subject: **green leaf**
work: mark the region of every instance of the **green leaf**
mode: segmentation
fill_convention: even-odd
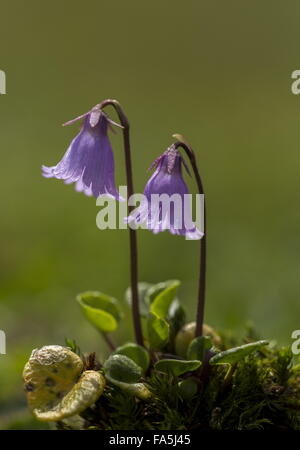
[[[86,318],[98,329],[102,332],[110,332],[115,330],[121,317],[121,314],[119,309],[117,300],[112,297],[106,295],[97,291],[88,291],[78,295],[77,300],[79,303],[82,311]]]
[[[213,365],[218,364],[231,364],[231,365],[236,363],[248,355],[258,350],[264,346],[269,344],[269,342],[265,340],[261,340],[256,342],[247,344],[227,350],[219,353],[212,357],[209,362]]]
[[[174,280],[170,280],[156,284],[151,284],[146,282],[142,282],[138,283],[139,298],[140,308],[140,313],[144,318],[149,314],[149,308],[151,312],[162,318],[166,317],[169,307],[175,297],[176,291],[181,282]],[[132,303],[131,287],[128,287],[125,293],[125,300],[131,307]],[[160,295],[162,293],[162,297],[157,299]],[[153,302],[156,305],[152,305]]]
[[[78,355],[81,356],[81,352],[80,348],[77,344],[75,340],[76,339],[65,338],[65,342],[66,346],[70,348],[71,350],[72,351]]]
[[[151,397],[151,393],[145,384],[138,382],[142,374],[142,369],[131,359],[124,355],[119,354],[111,355],[105,363],[103,367],[105,375],[108,381],[129,393],[129,394],[134,395],[141,399],[146,400]]]
[[[166,287],[165,282],[159,282],[161,283],[153,284],[151,285],[147,291],[145,295],[145,301],[148,306],[150,306],[153,301],[158,294],[163,291]]]
[[[189,345],[187,352],[187,358],[190,359],[196,359],[202,361],[207,350],[209,350],[212,346],[212,339],[208,336],[201,336],[194,339],[193,339]]]
[[[106,376],[116,381],[128,383],[134,383],[138,381],[142,374],[142,370],[133,360],[126,356],[118,354],[114,354],[109,357],[104,364],[103,368]]]
[[[153,314],[149,314],[147,321],[148,337],[151,349],[160,350],[164,348],[168,342],[169,338],[169,325],[164,318],[160,318]]]
[[[198,390],[198,387],[197,382],[190,378],[186,378],[188,379],[183,380],[178,383],[178,388],[181,396],[184,400],[189,401],[195,396]]]
[[[154,286],[148,290],[147,295],[148,301],[151,301],[150,308],[150,312],[156,315],[160,318],[166,318],[168,313],[169,308],[173,300],[175,299],[178,288],[180,285],[180,281],[176,280],[171,280],[164,282]]]
[[[193,371],[198,369],[201,365],[201,361],[195,360],[186,361],[186,360],[167,359],[163,359],[155,363],[155,369],[161,372],[167,373],[177,377],[187,372]]]
[[[117,348],[114,352],[114,354],[119,354],[124,355],[131,359],[132,360],[140,367],[145,371],[148,369],[150,362],[150,358],[149,354],[147,350],[141,346],[134,343],[128,343],[124,345]]]
[[[149,311],[149,305],[146,301],[147,292],[153,285],[149,283],[143,282],[139,282],[138,285],[139,300],[140,312],[141,316],[146,317]],[[125,293],[125,300],[131,307],[132,303],[131,287],[128,287]]]
[[[182,306],[177,298],[171,303],[168,314],[168,322],[169,320],[171,327],[172,325],[173,333],[176,335],[180,329],[184,326],[186,320],[186,316],[184,308]]]

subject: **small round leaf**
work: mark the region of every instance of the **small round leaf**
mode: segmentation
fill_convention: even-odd
[[[109,357],[104,364],[103,368],[104,368],[105,375],[111,379],[122,382],[129,383],[134,383],[138,381],[142,374],[142,370],[133,360],[126,356],[118,354],[114,354]]]
[[[138,285],[139,300],[140,312],[141,316],[146,317],[149,311],[149,304],[147,304],[146,299],[147,293],[148,291],[153,285],[149,283],[143,282],[139,282]],[[132,300],[131,287],[128,287],[125,293],[125,299],[129,306],[132,306]]]
[[[178,355],[184,358],[188,357],[187,356],[187,351],[191,341],[195,338],[196,322],[192,322],[185,324],[182,328],[177,334],[175,338],[175,350]],[[213,328],[207,325],[208,324],[203,324],[202,335],[205,336],[210,336],[214,345],[217,346],[219,345],[221,341],[220,338]]]
[[[149,343],[151,348],[157,350],[161,350],[165,347],[168,342],[169,338],[169,325],[164,318],[160,318],[153,314],[149,314],[147,321],[147,326]]]
[[[183,380],[178,383],[178,387],[180,394],[184,400],[188,401],[192,399],[196,394],[198,390],[198,386],[196,382],[193,379],[189,378],[184,380]]]
[[[172,302],[175,298],[177,293],[178,288],[180,285],[180,281],[176,280],[170,280],[165,282],[157,284],[148,290],[147,294],[150,302],[151,302],[150,308],[150,312],[161,318],[166,318],[168,313],[169,308]]]
[[[141,346],[134,343],[128,343],[124,345],[117,348],[114,352],[114,354],[119,354],[124,355],[131,359],[132,360],[140,367],[145,371],[148,369],[150,362],[150,358],[149,354],[147,350]]]
[[[212,346],[212,339],[208,336],[201,336],[194,339],[193,339],[189,345],[187,352],[187,358],[190,359],[196,359],[202,361],[207,350],[209,350]]]
[[[167,359],[163,359],[155,363],[155,369],[161,372],[167,373],[177,377],[185,373],[197,370],[201,365],[201,361],[195,360],[188,361],[184,360]]]
[[[186,314],[184,309],[177,298],[175,298],[171,304],[169,309],[168,316],[168,320],[172,328],[173,332],[173,333],[177,334],[179,330],[183,327],[186,321]]]
[[[95,291],[87,291],[77,296],[77,300],[79,303],[82,311],[85,316],[96,328],[102,332],[110,332],[115,330],[121,317],[121,314],[119,309],[117,300],[112,297],[106,295],[102,293]]]
[[[104,365],[105,376],[109,382],[115,385],[129,393],[129,394],[134,395],[139,398],[145,400],[149,399],[151,397],[151,393],[145,384],[138,382],[138,381],[142,374],[142,369],[132,360],[126,356],[118,354],[115,354],[110,356]]]

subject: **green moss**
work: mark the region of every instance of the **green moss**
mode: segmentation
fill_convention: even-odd
[[[85,358],[78,349],[77,345],[72,345],[83,360],[83,373],[88,369],[101,370],[106,379],[107,384],[101,396],[96,402],[79,414],[55,424],[58,429],[146,430],[270,430],[300,430],[300,363],[288,347],[279,347],[274,342],[268,345],[260,340],[256,342],[259,338],[253,329],[249,327],[244,337],[240,338],[228,333],[219,333],[218,344],[207,350],[199,367],[188,371],[162,371],[157,361],[172,361],[180,359],[177,363],[187,362],[174,353],[157,352],[152,349],[148,350],[150,365],[144,373],[130,358],[113,353],[103,365],[96,361],[94,352]],[[134,377],[133,382],[145,386],[149,395],[142,397],[127,389],[129,385],[123,382],[117,383],[113,381],[109,372],[114,368],[114,380],[121,376],[128,376],[128,366],[134,369]],[[183,383],[194,386],[187,396],[182,387]],[[112,363],[118,358],[116,366],[112,367]]]
[[[179,379],[153,370],[146,380],[153,394],[151,401],[147,402],[140,401],[127,395],[118,388],[108,387],[94,409],[85,412],[84,417],[87,421],[87,427],[95,427],[100,429],[139,430],[145,429],[170,430],[190,429],[213,430],[300,430],[300,369],[295,366],[295,362],[289,348],[264,348],[260,351],[243,359],[233,368],[229,374],[226,366],[212,366],[208,375],[204,380],[198,379],[198,390],[192,398],[187,401],[182,397],[178,384]]]

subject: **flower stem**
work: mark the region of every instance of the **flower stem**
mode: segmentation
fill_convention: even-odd
[[[202,336],[203,332],[204,311],[205,301],[205,294],[206,272],[206,240],[207,236],[206,223],[206,209],[205,198],[204,200],[204,235],[201,240],[200,245],[200,255],[199,276],[198,293],[198,297],[196,319],[196,324],[195,337]],[[186,153],[190,161],[193,170],[197,185],[199,193],[204,196],[204,191],[202,182],[199,171],[197,165],[195,154],[192,148],[185,143],[180,141],[174,143],[175,148],[181,147]]]
[[[110,349],[113,351],[116,349],[116,345],[114,343],[112,339],[108,334],[103,332],[104,333],[101,333],[103,338]]]
[[[132,310],[133,320],[136,342],[142,346],[144,345],[142,331],[139,308],[138,279],[138,264],[137,245],[136,230],[134,230],[129,227],[130,253],[131,284],[132,302]],[[112,106],[118,115],[121,124],[123,128],[123,138],[125,158],[127,185],[127,190],[128,198],[134,193],[132,171],[131,155],[129,129],[129,122],[121,106],[117,100],[108,99],[101,102],[100,107],[102,109],[107,106]],[[132,211],[133,207],[129,207],[129,213]]]

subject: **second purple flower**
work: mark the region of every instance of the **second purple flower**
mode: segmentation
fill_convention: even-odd
[[[167,230],[172,234],[182,235],[189,239],[202,239],[203,233],[195,225],[192,220],[190,205],[189,191],[182,175],[182,163],[188,169],[184,160],[178,150],[171,146],[152,164],[151,168],[155,166],[155,171],[147,183],[144,191],[145,201],[127,218],[127,222],[133,227],[146,223],[147,228],[155,233],[158,233]]]

